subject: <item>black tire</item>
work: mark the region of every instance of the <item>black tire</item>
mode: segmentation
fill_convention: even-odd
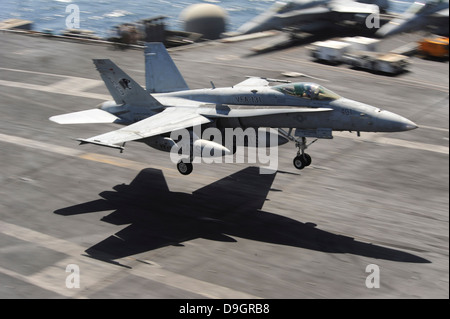
[[[300,170],[312,164],[312,159],[310,155],[305,153],[303,155],[299,155],[295,157],[293,161],[294,167]]]
[[[183,175],[188,175],[193,171],[193,167],[192,163],[188,162],[179,161],[177,165],[177,168],[179,172]]]
[[[312,159],[310,155],[306,153],[304,153],[303,156],[305,166],[310,166],[312,162]]]
[[[293,163],[294,167],[300,170],[301,170],[306,167],[305,162],[302,156],[300,155],[301,156],[296,156],[293,161]]]

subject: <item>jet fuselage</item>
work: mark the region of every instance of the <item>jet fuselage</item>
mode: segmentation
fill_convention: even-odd
[[[167,107],[193,107],[202,110],[209,108],[218,114],[225,112],[229,109],[241,109],[282,108],[289,107],[295,109],[300,108],[306,111],[301,113],[290,113],[240,117],[238,121],[225,118],[217,117],[217,126],[224,127],[260,127],[308,129],[326,128],[336,131],[385,132],[393,132],[410,130],[418,127],[413,122],[397,114],[363,103],[342,97],[314,83],[296,83],[292,84],[275,86],[214,88],[189,90],[167,93],[152,94],[154,98]],[[295,92],[289,92],[290,87],[294,90],[297,87],[315,88],[319,90],[325,90],[329,94],[325,97],[315,96],[301,96]],[[143,113],[141,107],[138,112],[132,112],[129,114],[140,118],[127,119],[132,122],[151,116],[155,112]],[[113,103],[111,104],[118,110],[113,110],[110,106],[104,105],[102,109],[117,115],[122,110]],[[329,111],[322,112],[321,109],[329,109]]]

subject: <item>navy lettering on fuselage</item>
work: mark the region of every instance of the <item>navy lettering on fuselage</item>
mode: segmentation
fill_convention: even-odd
[[[237,104],[262,104],[262,97],[258,96],[235,96],[234,99]]]

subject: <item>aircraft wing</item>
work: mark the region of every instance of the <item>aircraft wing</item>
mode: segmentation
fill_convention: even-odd
[[[170,132],[194,126],[211,122],[211,120],[197,113],[196,108],[168,108],[162,112],[120,129],[111,132],[85,139],[76,139],[83,144],[88,143],[115,148],[123,149],[122,144],[129,141],[139,140],[145,138]]]

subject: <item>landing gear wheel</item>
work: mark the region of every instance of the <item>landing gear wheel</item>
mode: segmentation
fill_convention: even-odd
[[[305,164],[302,156],[300,155],[301,156],[296,156],[293,161],[293,163],[295,167],[296,168],[300,170],[304,168],[305,166]]]
[[[177,168],[180,173],[184,175],[188,175],[193,171],[193,167],[192,163],[188,162],[179,161],[177,165]]]
[[[294,167],[300,170],[310,165],[312,161],[311,157],[308,154],[304,153],[306,154],[296,156],[293,161]]]
[[[312,161],[312,159],[310,155],[306,153],[304,153],[303,155],[299,155],[304,157],[303,158],[305,162],[305,166],[307,166],[311,165]]]

